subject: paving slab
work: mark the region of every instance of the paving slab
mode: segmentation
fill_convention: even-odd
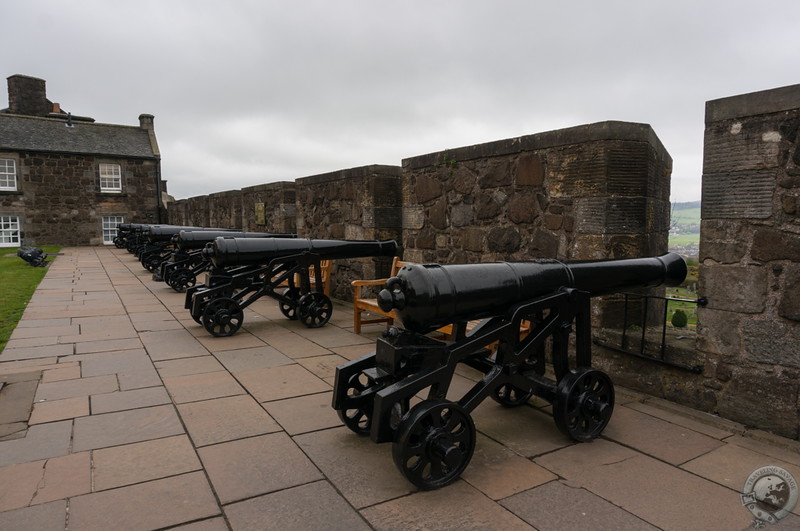
[[[217,494],[223,504],[229,503],[322,479],[322,474],[285,433],[275,433],[266,435],[222,443],[201,448],[197,450]]]
[[[99,414],[132,409],[136,409],[165,404],[170,404],[171,400],[166,390],[163,386],[158,386],[96,395],[91,396],[91,406],[92,414],[97,415]]]
[[[333,427],[341,426],[342,423],[337,414],[331,407],[332,399],[332,391],[264,403],[264,407],[289,435],[293,435]]]
[[[625,406],[615,407],[611,421],[603,433],[604,437],[639,450],[645,453],[674,465],[679,465],[725,444],[716,439],[684,427],[632,409]]]
[[[535,463],[515,453],[498,443],[484,436],[478,434],[473,455],[468,467],[461,476],[464,480],[494,500],[499,500],[519,493],[557,479],[555,474]]]
[[[534,530],[532,526],[483,495],[480,491],[459,480],[445,489],[419,492],[364,509],[361,513],[375,529],[383,530],[416,529],[428,529],[460,531],[468,529]]]
[[[44,401],[49,401],[82,396],[88,396],[94,394],[108,393],[119,389],[117,378],[113,375],[101,375],[69,380],[46,383],[42,383],[38,387],[35,398],[35,402]]]
[[[146,408],[96,415],[75,419],[73,450],[78,451],[101,448],[170,436],[184,433],[183,427],[173,405],[163,405]]]
[[[33,404],[33,409],[27,424],[32,425],[87,416],[90,414],[89,401],[89,396],[80,396],[76,397],[46,402],[40,402]]]
[[[244,394],[245,391],[228,371],[213,372],[171,377],[162,379],[174,403],[178,404]]]
[[[291,331],[282,330],[277,328],[270,334],[262,335],[256,332],[255,334],[269,345],[290,358],[295,359],[331,354],[330,350]]]
[[[342,495],[355,507],[359,509],[406,495],[417,490],[415,486],[404,479],[394,466],[391,453],[391,444],[375,444],[369,438],[360,436],[344,427],[339,427],[295,436],[294,440]]]
[[[203,472],[193,472],[187,474],[89,494],[70,499],[69,530],[94,530],[119,528],[121,522],[127,529],[158,529],[217,515],[221,512]]]
[[[201,356],[188,358],[182,358],[156,362],[155,367],[162,378],[168,378],[172,377],[223,371],[224,368],[215,357],[210,354]]]
[[[83,354],[112,351],[138,350],[143,350],[143,346],[138,336],[134,337],[112,340],[108,339],[97,341],[87,341],[75,344],[75,354]]]
[[[198,470],[202,468],[191,442],[186,435],[179,435],[96,450],[92,452],[93,460],[92,477],[95,492],[182,474]]]
[[[326,383],[301,366],[292,364],[239,373],[237,377],[239,381],[259,402],[264,402],[317,393],[330,390],[330,385]]]
[[[196,447],[205,446],[222,442],[280,431],[281,427],[273,419],[252,397],[245,395],[234,396],[178,405],[178,411]]]
[[[257,347],[215,352],[213,355],[224,365],[227,370],[233,374],[294,363],[295,362],[272,347],[264,345]]]
[[[557,531],[598,531],[602,530],[615,531],[619,530],[642,531],[658,529],[623,509],[582,488],[572,487],[560,481],[553,481],[537,488],[531,489],[501,501],[502,505],[537,529]]]
[[[664,529],[690,529],[696,527],[698,522],[705,522],[719,529],[745,529],[752,519],[747,511],[742,510],[738,492],[721,486],[715,483],[610,441],[599,439],[592,442],[573,446],[539,457],[535,461],[542,466],[566,479],[570,486],[584,488],[637,516],[654,526]],[[671,511],[664,511],[665,506],[675,508]]]
[[[12,465],[0,468],[0,512],[53,501],[91,492],[91,464],[89,452],[82,452],[49,459]]]
[[[0,512],[0,529],[17,530],[23,530],[27,529],[39,531],[65,531],[67,523],[67,500],[60,500],[44,504],[37,505],[4,512]]]
[[[320,378],[330,378],[335,377],[336,367],[347,362],[347,358],[334,354],[329,355],[303,358],[296,360],[299,364]]]
[[[698,457],[682,465],[681,468],[702,477],[735,490],[742,491],[745,483],[750,474],[760,467],[768,465],[781,467],[788,471],[794,478],[800,477],[800,466],[774,458],[766,462],[763,454],[736,444],[726,444],[704,455]]]
[[[208,351],[213,352],[226,351],[264,346],[265,342],[246,330],[241,330],[232,336],[224,337],[217,337],[210,335],[204,328],[202,333],[198,334],[196,338]]]
[[[72,434],[72,421],[68,420],[32,426],[30,426],[24,437],[0,442],[0,466],[22,463],[66,455],[69,453]]]
[[[38,358],[48,358],[72,355],[75,349],[73,344],[58,344],[51,345],[16,348],[5,348],[0,355],[0,362],[20,360],[28,360]]]
[[[325,481],[320,481],[288,489],[225,506],[224,510],[232,528],[238,531],[284,531],[290,529],[357,531],[372,529],[350,505]]]
[[[158,361],[186,357],[193,357],[208,354],[208,350],[191,335],[187,331],[174,330],[168,331],[142,332],[139,336],[147,351],[153,361]]]

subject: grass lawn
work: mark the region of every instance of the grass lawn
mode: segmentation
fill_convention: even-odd
[[[0,248],[0,291],[1,295],[0,300],[0,353],[4,349],[7,342],[37,286],[47,271],[47,267],[33,267],[16,255],[18,248]],[[61,247],[51,246],[43,246],[42,249],[47,253],[57,253]]]

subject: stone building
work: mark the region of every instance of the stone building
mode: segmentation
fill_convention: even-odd
[[[0,110],[0,248],[24,245],[95,245],[111,243],[117,224],[124,222],[159,223],[167,220],[161,197],[166,193],[165,182],[161,180],[160,155],[154,131],[152,115],[140,114],[138,127],[96,123],[94,119],[70,114],[46,98],[45,80],[22,75],[8,77],[9,108]]]

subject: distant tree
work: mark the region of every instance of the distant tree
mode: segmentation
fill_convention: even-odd
[[[671,319],[671,323],[673,327],[680,328],[685,328],[688,323],[688,317],[685,311],[681,310],[682,309],[677,309],[673,314]]]

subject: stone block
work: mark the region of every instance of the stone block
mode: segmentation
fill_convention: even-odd
[[[516,173],[516,185],[521,186],[542,186],[544,182],[545,169],[540,156],[534,153],[522,153],[517,160]]]
[[[782,288],[778,296],[779,298],[778,311],[780,316],[795,321],[800,321],[800,265],[787,266],[784,272],[784,280]]]
[[[768,228],[763,228],[756,231],[753,238],[753,244],[751,252],[751,257],[755,260],[761,261],[788,260],[794,262],[800,262],[800,235],[794,232],[784,231]]]
[[[414,188],[414,195],[417,203],[423,204],[440,197],[443,192],[443,187],[439,179],[426,175],[421,175],[416,180],[416,185]]]
[[[757,426],[761,428],[789,438],[797,438],[800,424],[800,412],[797,407],[800,384],[797,379],[790,379],[779,373],[772,373],[740,369],[735,371],[731,381],[719,397],[718,410],[721,416],[734,419],[746,425]]]
[[[711,267],[704,264],[700,268],[700,291],[708,300],[708,308],[718,310],[743,313],[762,313],[766,306],[767,284],[767,271],[761,266],[748,267],[721,265]]]
[[[775,365],[800,369],[800,327],[790,321],[767,319],[746,319],[743,324],[742,330],[744,353],[748,359],[760,364]]]

